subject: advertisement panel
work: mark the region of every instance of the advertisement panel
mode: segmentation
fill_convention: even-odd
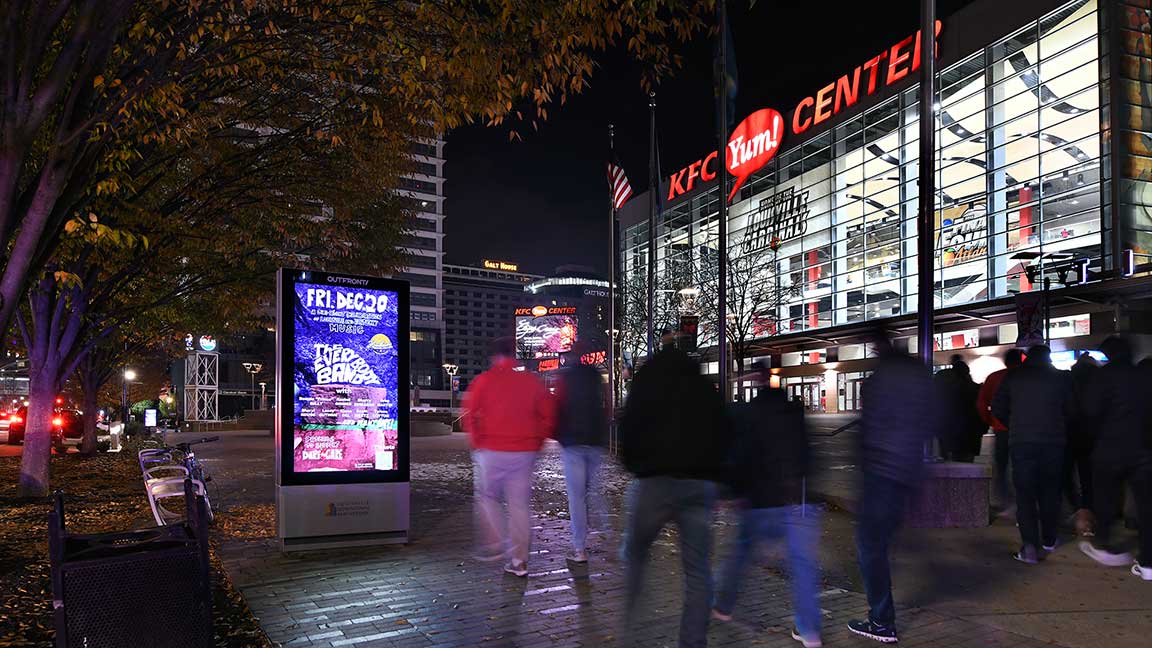
[[[282,472],[289,482],[301,481],[299,476],[320,473],[366,473],[355,481],[391,480],[406,467],[406,438],[401,449],[401,409],[407,410],[407,373],[406,342],[407,315],[400,317],[402,287],[378,283],[385,280],[347,277],[318,273],[307,279],[302,272],[284,293],[291,307],[291,399],[291,425],[291,455]]]
[[[278,530],[284,546],[306,544],[308,538],[322,538],[324,546],[338,546],[340,535],[356,535],[355,544],[407,538],[409,461],[409,290],[407,282],[312,271],[281,270],[279,275],[277,345],[278,389],[277,444]]]

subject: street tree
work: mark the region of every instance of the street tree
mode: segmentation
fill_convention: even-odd
[[[116,194],[135,181],[126,170],[139,160],[162,161],[171,144],[202,143],[223,132],[220,113],[263,104],[253,99],[270,91],[265,105],[297,120],[268,130],[249,129],[250,136],[261,137],[282,128],[300,129],[337,147],[354,131],[373,130],[397,148],[402,141],[427,130],[442,132],[473,119],[532,126],[589,84],[597,52],[619,45],[645,64],[646,80],[659,78],[679,63],[669,41],[685,40],[702,27],[711,5],[707,0],[632,2],[605,0],[485,0],[463,3],[446,0],[314,0],[307,2],[264,0],[12,0],[3,5],[0,81],[0,246],[0,331],[7,331],[23,294],[58,248],[66,226],[96,196]],[[261,111],[238,115],[253,125],[264,121]],[[328,119],[331,114],[360,117]]]
[[[620,316],[620,347],[629,354],[632,362],[636,362],[639,357],[647,355],[647,329],[649,318],[648,289],[647,276],[642,268],[626,274],[624,280],[620,285],[622,310]],[[679,289],[686,286],[678,285],[675,289],[658,284],[652,301],[654,341],[658,346],[660,331],[667,329],[677,329],[679,322],[680,308]]]
[[[794,283],[782,273],[778,261],[778,245],[772,243],[760,250],[752,237],[745,235],[737,246],[728,250],[726,279],[726,336],[731,358],[737,372],[741,371],[745,362],[751,355],[754,342],[777,334],[782,330],[780,312],[802,295],[802,286]],[[701,317],[699,327],[702,343],[714,344],[718,341],[719,283],[719,250],[717,238],[713,236],[700,246],[695,263],[699,292],[698,303]]]
[[[231,135],[214,138],[199,147],[174,144],[161,165],[143,159],[128,166],[135,181],[129,188],[95,198],[84,206],[92,210],[67,222],[62,241],[27,294],[27,307],[17,318],[20,337],[29,354],[30,407],[19,489],[24,496],[41,496],[48,491],[49,426],[53,399],[66,379],[79,371],[88,409],[101,385],[111,378],[113,354],[133,352],[181,329],[187,330],[206,313],[212,313],[213,331],[241,325],[268,306],[272,274],[279,265],[293,265],[306,256],[310,267],[386,273],[402,262],[398,248],[408,212],[403,197],[386,189],[396,175],[372,170],[380,150],[374,137],[352,139],[338,148],[298,130],[280,129],[257,135],[236,125]],[[95,427],[89,423],[80,449],[87,454],[95,450]],[[119,227],[108,226],[95,213],[112,214]]]

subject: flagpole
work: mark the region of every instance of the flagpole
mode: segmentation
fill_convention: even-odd
[[[726,156],[728,123],[727,106],[728,98],[726,48],[726,0],[717,0],[717,30],[718,46],[717,50],[718,64],[715,71],[717,122],[717,148],[718,178],[717,197],[719,201],[718,220],[718,293],[717,316],[718,376],[722,398],[726,403],[731,397],[729,379],[726,314],[727,310],[727,211],[728,175]]]
[[[615,280],[616,272],[616,244],[615,240],[617,212],[615,198],[613,194],[614,187],[609,183],[609,235],[608,239],[609,247],[609,271],[608,275],[609,287],[609,368],[610,408],[611,414],[614,418],[617,399],[617,386],[616,373],[617,369],[616,352],[616,331],[617,327],[616,312]],[[614,125],[608,124],[610,159],[614,146]]]
[[[929,367],[933,367],[934,335],[935,188],[935,120],[934,113],[935,91],[935,0],[923,0],[921,8],[920,55],[919,156],[918,172],[919,216],[917,224],[917,244],[918,285],[917,312],[918,356]]]
[[[656,223],[660,186],[657,156],[655,102],[655,92],[649,92],[650,121],[650,158],[649,181],[649,204],[647,278],[647,356],[646,360],[651,358],[656,349],[654,325],[655,313],[655,273],[657,248],[656,243]]]

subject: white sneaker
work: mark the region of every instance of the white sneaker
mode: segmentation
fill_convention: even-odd
[[[507,573],[519,577],[525,577],[529,574],[525,563],[517,560],[512,560],[505,565],[504,570]]]
[[[1152,568],[1142,566],[1137,562],[1135,562],[1130,572],[1145,581],[1152,581]]]
[[[1131,554],[1127,553],[1112,553],[1108,551],[1096,548],[1091,542],[1086,541],[1082,541],[1079,545],[1081,551],[1086,555],[1102,565],[1113,567],[1118,567],[1127,565],[1133,562],[1133,558]]]
[[[792,638],[798,641],[806,648],[823,648],[822,640],[818,637],[804,637],[795,629],[793,629],[791,634]]]

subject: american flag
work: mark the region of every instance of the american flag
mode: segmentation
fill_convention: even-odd
[[[620,209],[623,205],[632,195],[632,190],[624,171],[613,155],[608,162],[608,177],[613,204],[614,208]]]

